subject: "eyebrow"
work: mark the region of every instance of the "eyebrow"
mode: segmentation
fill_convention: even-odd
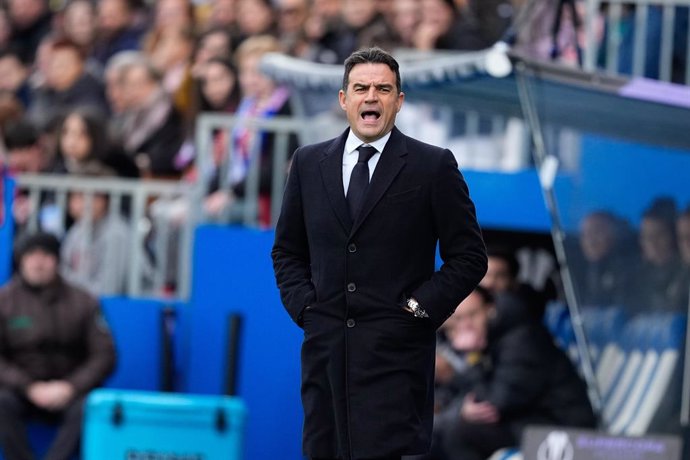
[[[386,83],[381,83],[379,84],[374,84],[375,88],[380,90],[383,89],[392,89],[394,85]],[[353,83],[353,89],[369,88],[372,84],[358,83]]]

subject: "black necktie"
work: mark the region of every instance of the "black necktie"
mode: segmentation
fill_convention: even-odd
[[[369,182],[369,173],[368,162],[377,151],[373,146],[362,146],[358,147],[359,155],[358,161],[352,171],[348,188],[347,199],[349,209],[352,220],[355,220],[363,201]]]

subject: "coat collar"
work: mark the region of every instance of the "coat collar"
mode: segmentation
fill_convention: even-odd
[[[400,171],[406,163],[405,158],[407,151],[405,137],[398,129],[394,127],[379,160],[371,180],[361,211],[354,221],[350,218],[344,192],[342,173],[342,157],[349,130],[345,130],[341,136],[333,140],[324,153],[321,162],[321,172],[326,192],[337,217],[346,232],[351,235],[355,233],[382,197]]]
[[[325,151],[320,161],[322,179],[326,193],[337,217],[344,230],[349,233],[352,224],[344,194],[344,190],[342,174],[342,158],[349,129],[346,129],[339,137],[333,140]]]

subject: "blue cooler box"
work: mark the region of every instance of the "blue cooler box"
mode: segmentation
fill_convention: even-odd
[[[85,410],[82,452],[84,460],[142,460],[157,459],[212,460],[238,460],[243,458],[243,442],[246,408],[242,400],[236,397],[191,395],[103,389],[93,390],[87,399]]]

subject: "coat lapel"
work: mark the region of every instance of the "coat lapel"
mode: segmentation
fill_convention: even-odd
[[[332,142],[320,161],[321,173],[322,178],[326,192],[332,207],[340,223],[348,234],[352,225],[344,193],[342,173],[342,157],[345,146],[345,142],[349,131],[347,129],[344,134],[337,138]]]
[[[368,188],[359,214],[355,220],[351,230],[351,234],[355,233],[366,218],[380,200],[395,178],[406,163],[405,157],[407,153],[406,143],[403,134],[394,127],[392,133],[376,166],[375,170]],[[347,206],[345,210],[347,215]]]

